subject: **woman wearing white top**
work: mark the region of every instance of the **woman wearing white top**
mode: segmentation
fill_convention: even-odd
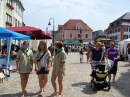
[[[44,88],[48,80],[48,76],[51,64],[52,60],[51,58],[51,54],[49,50],[48,50],[45,42],[43,41],[42,40],[39,44],[37,54],[36,52],[35,61],[35,65],[36,69],[35,67],[39,80],[39,84],[41,91],[39,95],[39,96],[43,96],[42,95],[44,91]]]

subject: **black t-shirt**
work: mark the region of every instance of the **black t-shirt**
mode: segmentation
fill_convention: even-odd
[[[92,60],[96,61],[100,61],[101,57],[102,49],[99,49],[98,51],[94,48],[90,51],[92,51]]]

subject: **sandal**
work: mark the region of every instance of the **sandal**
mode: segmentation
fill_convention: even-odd
[[[44,92],[45,91],[41,92],[38,96],[42,96]]]
[[[113,80],[112,83],[115,83],[115,80]]]
[[[28,91],[24,90],[24,94],[27,94],[27,92]]]
[[[58,97],[63,97],[63,95],[59,95]]]
[[[25,97],[23,93],[21,96],[21,97]]]
[[[51,96],[55,96],[60,92],[55,92],[51,94]]]

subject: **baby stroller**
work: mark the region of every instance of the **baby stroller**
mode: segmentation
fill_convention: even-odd
[[[98,89],[102,89],[106,88],[107,92],[108,91],[111,89],[111,85],[109,81],[108,83],[106,80],[106,78],[108,74],[108,70],[105,70],[105,65],[97,65],[96,64],[95,69],[92,70],[91,78],[92,76],[91,83],[91,88],[94,90]]]

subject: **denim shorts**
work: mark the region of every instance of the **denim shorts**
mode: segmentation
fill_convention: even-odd
[[[37,75],[44,74],[49,74],[49,71],[47,71],[46,72],[45,67],[42,67],[37,73]]]

